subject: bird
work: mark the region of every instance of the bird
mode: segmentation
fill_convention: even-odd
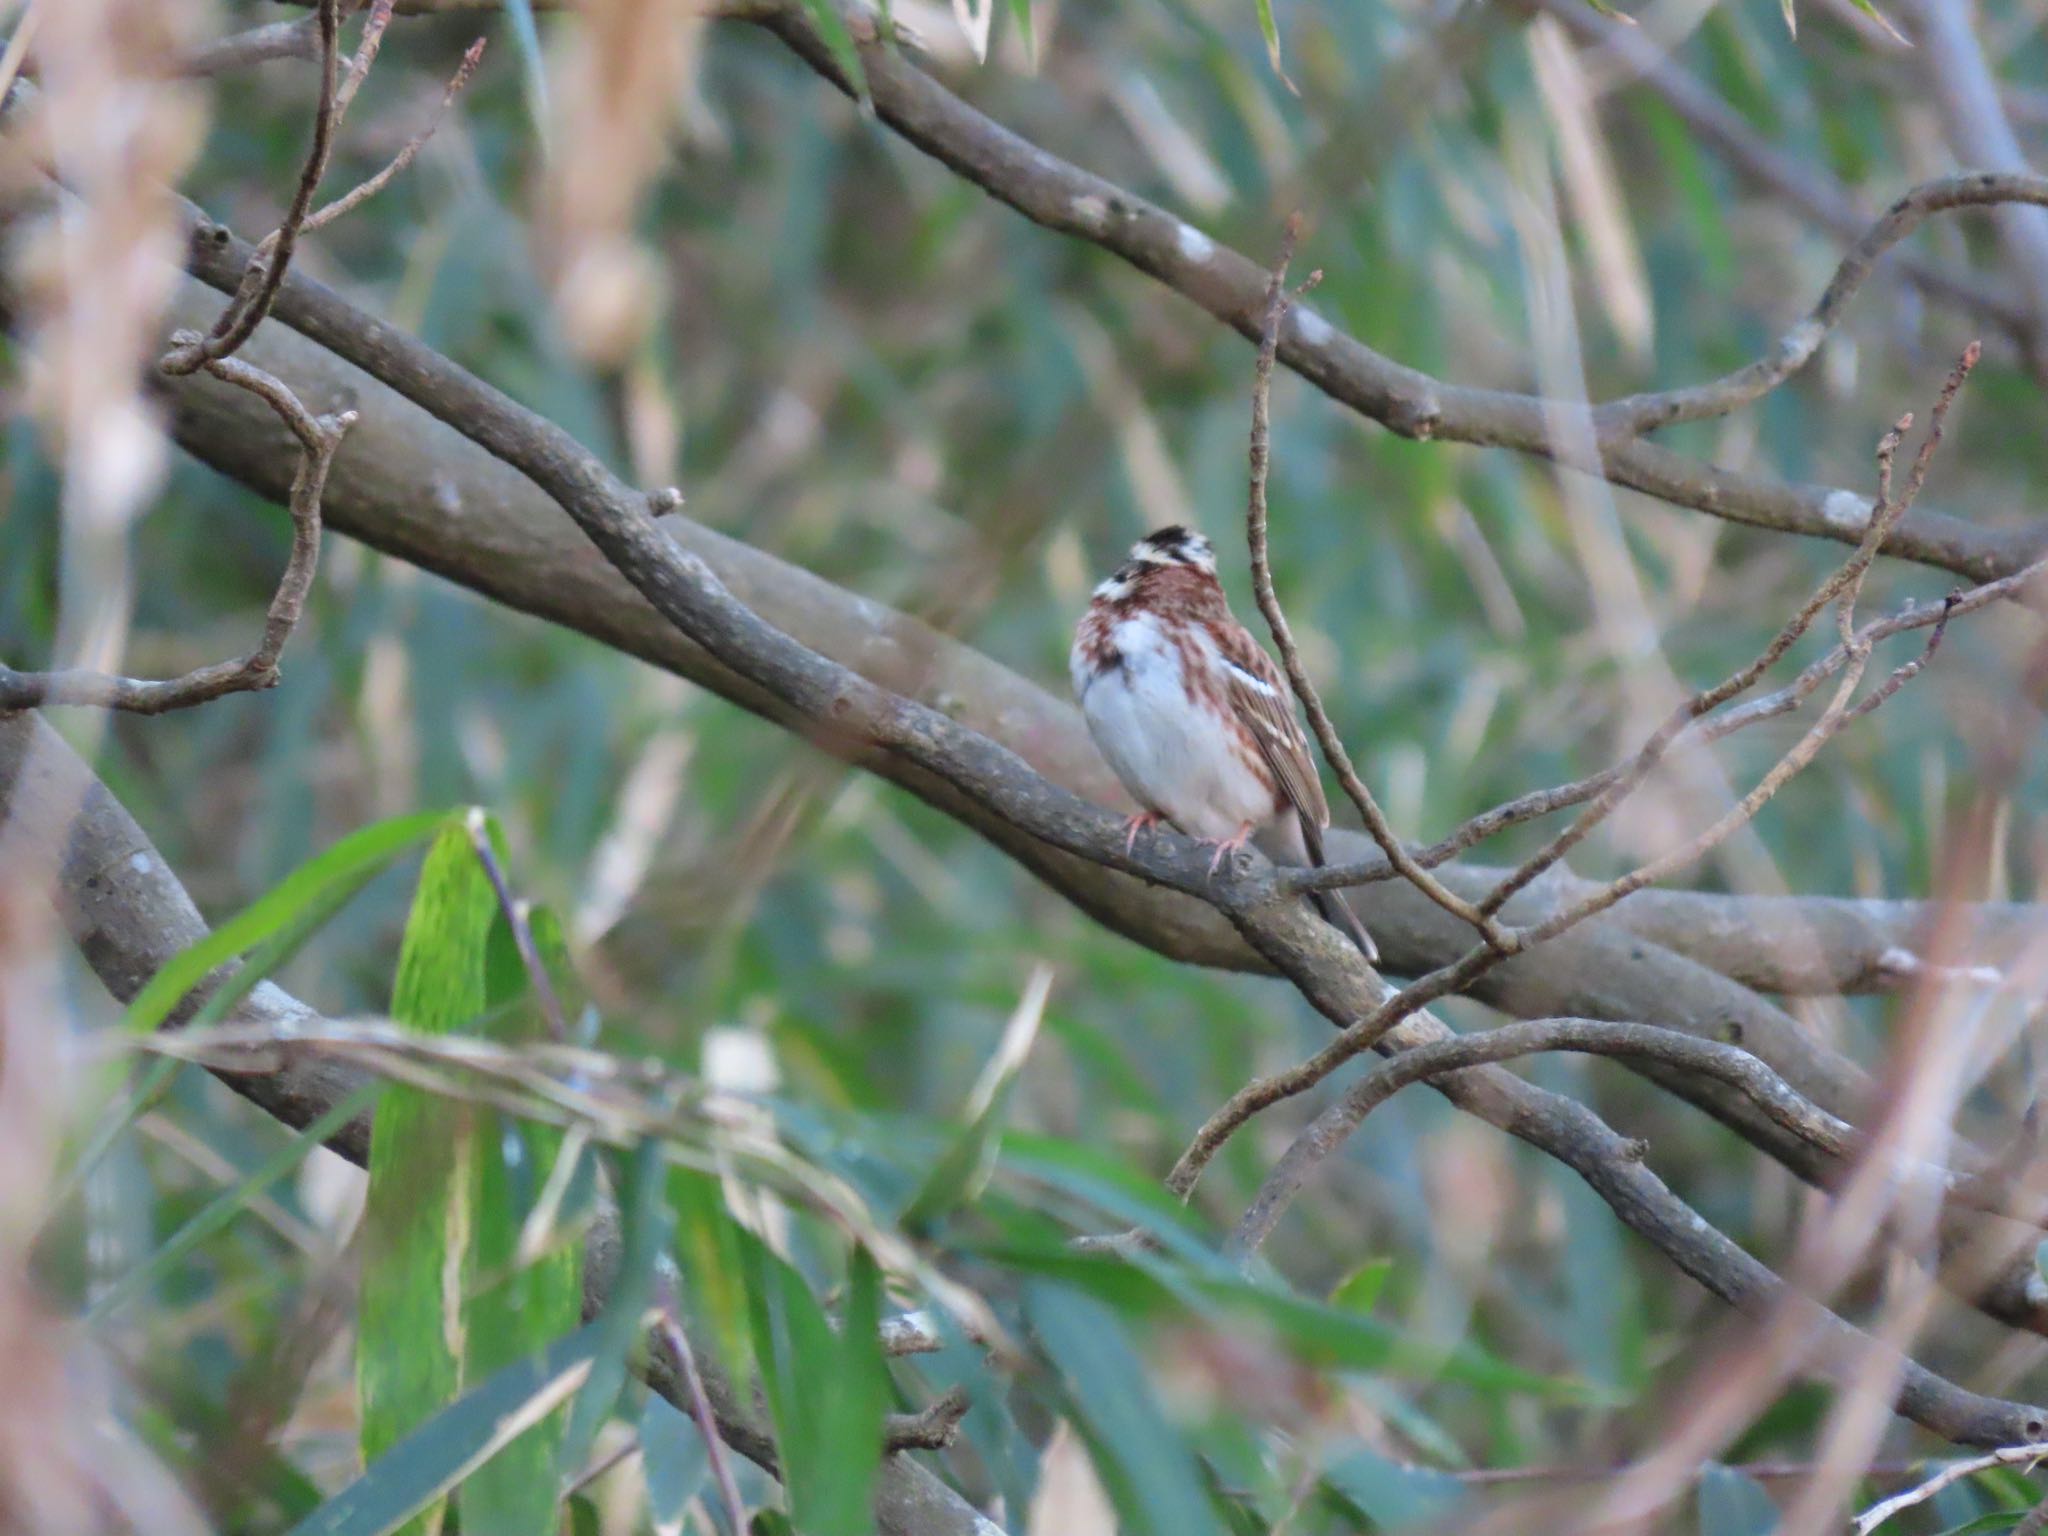
[[[1273,659],[1235,617],[1217,575],[1215,552],[1207,537],[1176,524],[1148,533],[1097,588],[1076,629],[1069,660],[1072,684],[1093,741],[1140,808],[1127,822],[1126,853],[1140,832],[1163,822],[1214,848],[1210,872],[1258,831],[1285,862],[1321,867],[1325,862],[1323,833],[1330,823],[1328,805],[1286,679]],[[1315,890],[1309,897],[1322,917],[1350,937],[1370,963],[1379,960],[1373,939],[1339,892]]]

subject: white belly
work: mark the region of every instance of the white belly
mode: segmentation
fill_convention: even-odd
[[[1269,782],[1249,766],[1232,740],[1228,725],[1206,705],[1195,705],[1183,683],[1179,653],[1162,638],[1155,620],[1142,616],[1123,620],[1109,637],[1124,663],[1090,680],[1078,654],[1072,660],[1076,690],[1093,739],[1128,791],[1146,808],[1162,813],[1181,831],[1197,838],[1222,839],[1236,835],[1243,826],[1261,827],[1275,815],[1275,796]]]

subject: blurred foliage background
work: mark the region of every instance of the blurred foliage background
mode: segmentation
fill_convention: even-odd
[[[493,39],[484,70],[413,172],[299,256],[311,272],[562,424],[639,484],[680,486],[691,517],[933,621],[1059,691],[1070,629],[1094,580],[1148,527],[1185,520],[1240,551],[1250,349],[1183,301],[1099,251],[1037,229],[908,148],[752,28],[716,23],[697,33],[666,162],[635,215],[653,305],[615,366],[584,363],[546,278],[534,69],[502,17],[402,19],[358,105],[334,184],[369,173],[417,128],[479,26]],[[1055,967],[1045,1032],[1021,1078],[1011,1122],[1152,1178],[1232,1087],[1317,1045],[1327,1030],[1280,984],[1183,969],[1107,934],[936,813],[673,679],[333,537],[281,688],[157,720],[113,719],[95,761],[214,918],[234,912],[337,836],[378,815],[476,802],[501,818],[521,887],[562,914],[612,1048],[698,1066],[715,1031],[757,1045],[787,1101],[877,1128],[953,1117],[1037,960]],[[1290,90],[1269,65],[1251,0],[1032,5],[1032,39],[999,7],[990,62],[976,67],[946,11],[896,0],[944,80],[1002,123],[1260,258],[1299,206],[1322,314],[1391,357],[1461,384],[1613,395],[1711,377],[1758,354],[1818,296],[1844,242],[1741,180],[1656,93],[1515,5],[1309,0],[1277,7]],[[1842,551],[1677,510],[1502,452],[1400,441],[1284,375],[1275,387],[1275,571],[1314,675],[1398,829],[1425,840],[1496,800],[1609,762],[1672,696],[1747,658]],[[1339,1373],[1312,1383],[1252,1340],[1133,1322],[1132,1343],[1224,1482],[1246,1475],[1244,1397],[1316,1441],[1332,1490],[1290,1529],[1387,1528],[1439,1512],[1458,1484],[1396,1467],[1624,1460],[1646,1432],[1644,1409],[1716,1347],[1719,1307],[1633,1242],[1574,1177],[1417,1092],[1384,1108],[1268,1246],[1271,1267],[1314,1296],[1385,1259],[1384,1321],[1590,1388],[1576,1399]],[[1938,674],[1849,735],[1696,878],[1712,888],[1876,895],[1926,892],[1980,732],[2011,686],[2015,632],[1993,613],[1953,633]],[[1795,39],[1774,4],[1646,10],[1645,26],[1778,151],[1842,179],[1872,209],[1951,162],[1905,53],[1840,4],[1803,6]],[[1670,434],[1674,447],[1785,478],[1873,489],[1872,445],[1982,327],[1888,275],[1870,285],[1811,369],[1749,411]],[[247,643],[289,545],[280,511],[186,460],[137,532],[133,672],[166,673]],[[308,1302],[320,1254],[248,1219],[200,1250],[125,1320],[120,1345],[174,1445],[259,1362],[275,1318]],[[279,1134],[216,1085],[191,1076],[90,1184],[72,1281],[86,1292],[134,1263]],[[1602,1063],[1545,1059],[1528,1070],[1655,1140],[1659,1170],[1754,1252],[1780,1253],[1810,1195],[1706,1119]],[[311,73],[289,60],[221,80],[190,195],[245,234],[274,225],[302,155]],[[1928,500],[1987,526],[2023,522],[2039,471],[2038,386],[1994,333]],[[0,649],[18,665],[48,653],[56,612],[57,480],[32,425],[13,414],[0,536]],[[405,870],[383,878],[288,965],[279,980],[332,1015],[383,1010],[410,886]],[[304,1476],[331,1487],[353,1457],[346,1356],[327,1350],[279,1448]],[[1197,1197],[1206,1216],[1231,1220],[1314,1097],[1238,1138]],[[2044,854],[2039,777],[2012,798],[1994,896],[2035,896]],[[1982,22],[2007,80],[2043,78],[2043,8],[1992,0]],[[1620,868],[1696,816],[1656,797],[1574,861],[1582,874]],[[1826,1397],[1802,1390],[1764,1413],[1731,1460],[1805,1455]],[[1727,1473],[1684,1518],[1716,1533],[1766,1529],[1757,1484]],[[281,1221],[334,1229],[347,1180],[323,1161],[278,1196]],[[1032,1451],[1013,1427],[967,1457],[968,1482],[1028,1494]],[[1946,220],[1917,243],[1953,265],[1998,269],[1985,226]],[[1807,1021],[1879,1059],[1879,1009],[1811,1004]],[[1958,1316],[1931,1358],[1981,1385],[1991,1331]],[[1874,578],[1871,609],[1947,590],[1942,574],[1888,564]],[[1735,781],[1783,749],[1791,726],[1745,734],[1722,757]],[[115,1013],[82,972],[70,998],[86,1025]],[[222,30],[273,19],[273,6],[227,4]],[[1992,1494],[1958,1489],[1943,1520],[1991,1508]],[[1240,554],[1226,577],[1249,614]]]

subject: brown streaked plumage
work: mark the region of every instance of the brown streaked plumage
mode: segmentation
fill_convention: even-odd
[[[1096,744],[1141,807],[1129,834],[1164,819],[1186,834],[1217,845],[1216,862],[1259,830],[1269,831],[1275,855],[1296,864],[1321,864],[1329,810],[1286,680],[1275,662],[1231,613],[1206,539],[1182,527],[1168,527],[1147,536],[1095,594],[1077,629],[1070,664],[1075,689]],[[1370,937],[1341,896],[1318,891],[1311,899],[1325,918],[1348,933],[1370,959],[1378,958]]]

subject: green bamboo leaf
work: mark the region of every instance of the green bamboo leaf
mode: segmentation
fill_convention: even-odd
[[[351,833],[296,870],[253,904],[166,964],[130,1004],[123,1027],[140,1034],[158,1028],[190,990],[217,966],[244,954],[289,928],[305,913],[340,890],[352,894],[400,854],[447,824],[444,811],[397,817]]]
[[[1376,1305],[1391,1275],[1393,1264],[1392,1258],[1380,1258],[1367,1261],[1356,1268],[1332,1289],[1330,1304],[1341,1311],[1363,1314],[1370,1313]]]
[[[476,1190],[480,1110],[407,1085],[389,1086],[373,1123],[368,1193],[362,1229],[363,1261],[358,1336],[358,1370],[363,1458],[368,1466],[458,1395],[464,1345],[462,1300],[467,1287]],[[390,1011],[399,1024],[429,1034],[449,1033],[474,1021],[486,1005],[485,959],[498,903],[462,822],[445,818],[425,860],[405,931]],[[410,1529],[430,1535],[440,1528],[443,1508],[430,1502]]]
[[[536,1351],[576,1327],[582,1308],[582,1243],[550,1243],[531,1255],[522,1253],[524,1229],[563,1150],[564,1133],[556,1127],[521,1122],[494,1110],[479,1110],[471,1268],[479,1280],[464,1309],[462,1377],[474,1381]],[[557,1526],[557,1478],[566,1414],[560,1410],[545,1417],[468,1479],[457,1496],[463,1528],[499,1536],[551,1536]],[[545,1040],[549,1027],[506,921],[494,923],[486,949],[485,989],[494,1038],[516,1041]],[[559,997],[572,980],[565,941],[553,914],[534,908],[527,917],[543,969]],[[503,842],[491,826],[493,846]],[[510,968],[501,961],[510,950]]]
[[[1008,0],[1008,7],[1013,21],[1023,39],[1028,70],[1035,75],[1040,65],[1030,0]]]
[[[966,1129],[936,1162],[902,1214],[899,1224],[914,1236],[930,1232],[951,1213],[971,1203],[984,1188],[996,1164],[1006,1110],[1016,1077],[1024,1064],[1042,1022],[1053,975],[1050,966],[1036,965],[991,1057],[972,1090],[962,1117]]]
[[[879,1464],[879,1447],[891,1389],[880,1342],[883,1287],[879,1267],[865,1248],[856,1246],[851,1253],[841,1322],[835,1336],[838,1356],[823,1392],[816,1395],[820,1425],[816,1436],[821,1454],[805,1504],[794,1507],[807,1514],[802,1529],[862,1536],[872,1529],[872,1491]]]
[[[287,1536],[385,1536],[439,1505],[450,1491],[570,1397],[587,1378],[599,1341],[600,1325],[594,1323],[557,1342],[542,1353],[508,1365],[418,1425],[368,1464],[363,1475],[290,1530]]]
[[[559,1453],[558,1471],[564,1482],[581,1472],[598,1433],[615,1408],[624,1387],[631,1352],[641,1340],[655,1300],[655,1272],[661,1256],[668,1246],[671,1218],[664,1195],[665,1156],[661,1143],[650,1137],[635,1146],[620,1184],[621,1255],[606,1308],[598,1321],[603,1329],[589,1380],[573,1406]]]
[[[864,110],[872,110],[869,89],[858,49],[835,0],[803,0],[804,9],[839,67],[852,92]]]
[[[801,1275],[748,1232],[738,1235],[746,1259],[755,1353],[774,1425],[792,1526],[806,1536],[868,1536],[873,1528],[870,1498],[887,1395],[879,1344],[880,1281],[871,1259],[857,1249],[850,1271],[846,1325],[836,1331]],[[817,1370],[819,1360],[832,1363],[826,1371]]]
[[[545,153],[548,146],[551,115],[545,59],[531,0],[506,0],[505,7],[521,63],[522,85],[529,113]]]
[[[1697,1492],[1699,1536],[1770,1536],[1779,1526],[1779,1514],[1767,1492],[1756,1480],[1731,1467],[1711,1462],[1701,1469]]]
[[[1900,44],[1910,46],[1910,40],[1890,19],[1880,12],[1872,0],[1851,0],[1857,9],[1880,27],[1894,40]]]
[[[1290,93],[1299,95],[1299,91],[1287,74],[1283,66],[1280,38],[1271,0],[1254,0],[1260,31],[1266,47],[1273,72]]]
[[[299,1165],[305,1156],[374,1102],[382,1085],[370,1084],[356,1090],[289,1140],[253,1171],[210,1201],[140,1265],[101,1295],[86,1312],[87,1322],[99,1322],[151,1288],[173,1266],[205,1240],[228,1225],[250,1202]]]
[[[640,1430],[649,1514],[657,1536],[680,1536],[689,1504],[697,1497],[709,1474],[709,1451],[696,1424],[661,1396],[650,1393],[642,1416]]]
[[[1221,1529],[1201,1489],[1199,1461],[1161,1411],[1148,1384],[1144,1367],[1115,1314],[1098,1301],[1063,1286],[1035,1282],[1025,1289],[1026,1310],[1034,1335],[1061,1378],[1069,1414],[1082,1431],[1129,1536],[1221,1536]]]
[[[1442,1525],[1466,1497],[1466,1490],[1456,1478],[1434,1468],[1398,1464],[1369,1449],[1352,1449],[1323,1468],[1323,1476],[1328,1485],[1370,1519],[1374,1530],[1391,1530],[1414,1526]]]
[[[753,1373],[752,1339],[740,1231],[726,1204],[723,1186],[718,1176],[675,1165],[668,1173],[668,1197],[676,1219],[675,1250],[692,1322],[706,1328],[718,1362],[734,1379],[749,1379]]]

